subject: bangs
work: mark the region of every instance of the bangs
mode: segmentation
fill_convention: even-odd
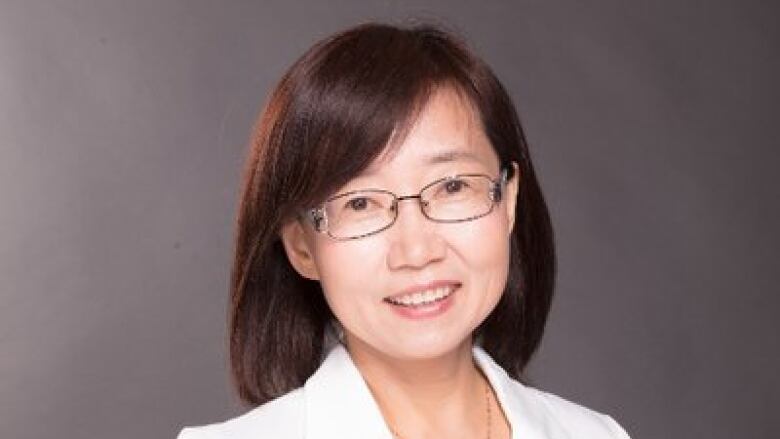
[[[458,53],[446,52],[437,44],[437,31],[399,32],[397,28],[373,26],[365,29],[360,27],[326,40],[310,49],[292,68],[283,82],[290,96],[287,116],[282,118],[282,137],[279,147],[288,149],[279,155],[289,159],[290,192],[285,195],[288,218],[295,210],[319,204],[330,194],[364,171],[373,161],[385,154],[391,155],[404,140],[432,95],[439,88],[452,87],[462,95],[469,96],[464,66],[459,62],[468,59]]]

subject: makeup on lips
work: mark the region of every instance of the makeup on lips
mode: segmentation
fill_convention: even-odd
[[[423,319],[432,318],[442,314],[451,307],[454,300],[454,293],[460,288],[461,284],[455,281],[438,281],[427,284],[415,286],[407,289],[404,292],[384,298],[384,302],[391,306],[396,313],[403,317],[413,319]]]

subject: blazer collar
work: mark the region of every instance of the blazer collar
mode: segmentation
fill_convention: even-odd
[[[344,346],[338,343],[330,352],[318,370],[306,381],[304,388],[306,419],[306,439],[367,439],[392,439],[392,436],[368,387]],[[473,352],[475,360],[489,381],[497,396],[498,401],[511,424],[513,438],[532,439],[550,437],[550,424],[547,420],[548,415],[538,403],[534,403],[531,391],[510,377],[482,348],[475,346]]]
[[[542,439],[552,437],[567,437],[558,428],[554,422],[550,422],[549,413],[539,402],[534,390],[528,388],[508,375],[505,370],[494,361],[481,347],[475,346],[473,350],[477,363],[488,379],[497,397],[499,403],[507,417],[511,427],[513,439]]]
[[[306,382],[304,387],[306,418],[306,439],[364,439],[369,438],[392,439],[392,436],[368,387],[343,345],[337,344],[330,352],[320,367]]]

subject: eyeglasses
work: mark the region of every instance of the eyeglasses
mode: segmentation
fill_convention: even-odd
[[[390,191],[371,189],[351,191],[336,195],[328,199],[319,207],[306,211],[307,217],[319,233],[326,233],[335,240],[352,240],[376,234],[392,226],[398,217],[398,202],[417,198],[423,215],[429,220],[440,223],[456,223],[474,220],[491,213],[495,205],[501,201],[507,178],[507,170],[503,169],[497,180],[482,174],[462,174],[450,176],[437,180],[423,187],[417,195],[398,196]]]

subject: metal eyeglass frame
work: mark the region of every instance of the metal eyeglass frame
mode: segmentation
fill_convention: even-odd
[[[392,192],[380,189],[363,189],[345,192],[333,196],[327,199],[318,207],[305,210],[305,216],[312,224],[315,230],[320,233],[325,233],[331,238],[338,241],[348,241],[362,238],[379,233],[391,227],[396,221],[399,215],[398,203],[410,199],[417,199],[421,212],[428,220],[439,223],[455,223],[471,221],[486,216],[492,212],[496,204],[500,202],[503,196],[503,191],[507,181],[508,171],[504,167],[496,180],[485,174],[457,174],[438,179],[426,185],[416,195],[409,195],[399,196]],[[325,209],[325,204],[332,200],[352,194],[367,191],[385,193],[392,196],[394,200],[392,205],[394,213],[393,220],[378,230],[352,237],[339,237],[332,235],[328,229],[328,221]],[[427,202],[422,199],[421,195],[427,189],[442,182],[456,179],[462,177],[484,177],[492,183],[488,196],[492,202],[489,210],[479,215],[455,220],[443,220],[431,218],[425,210]]]

